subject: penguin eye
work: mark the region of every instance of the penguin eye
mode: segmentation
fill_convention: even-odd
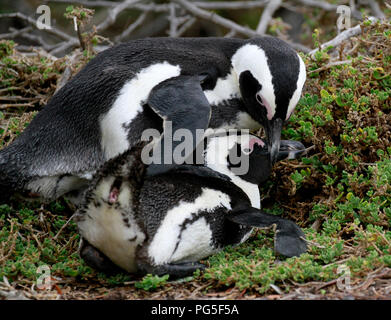
[[[246,147],[248,148],[243,148],[242,151],[245,155],[248,155],[252,153],[253,149],[252,147]]]
[[[263,100],[260,94],[258,92],[256,95],[256,99],[259,104],[264,107],[265,107],[264,102],[263,104]]]

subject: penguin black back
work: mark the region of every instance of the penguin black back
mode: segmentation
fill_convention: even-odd
[[[96,248],[96,256],[102,258],[97,262],[91,261],[91,253],[85,258],[93,266],[102,266],[101,260],[113,261],[117,265],[130,272],[140,271],[158,274],[167,273],[176,276],[183,276],[202,266],[197,261],[221,250],[224,246],[242,243],[249,237],[253,227],[269,227],[275,223],[279,232],[276,236],[276,248],[280,254],[295,255],[305,251],[305,243],[300,238],[304,233],[292,222],[263,213],[257,208],[251,207],[258,202],[253,190],[258,188],[258,183],[265,181],[270,173],[271,167],[249,160],[250,165],[256,165],[260,171],[265,170],[264,174],[258,174],[253,171],[244,176],[234,178],[235,170],[231,171],[231,161],[226,158],[233,154],[231,149],[237,146],[246,152],[245,156],[269,161],[265,144],[258,138],[253,136],[243,144],[237,136],[220,136],[209,139],[205,149],[205,164],[220,172],[231,176],[231,181],[208,177],[203,177],[187,172],[174,171],[151,177],[145,176],[139,191],[128,178],[135,173],[131,166],[135,163],[135,154],[130,151],[112,160],[98,173],[87,194],[85,203],[76,216],[80,232],[86,243]],[[283,149],[290,149],[298,156],[304,152],[304,145],[293,143],[283,141]],[[80,253],[94,251],[84,246]],[[200,166],[194,165],[194,173]],[[217,160],[212,167],[212,159]],[[219,153],[223,158],[218,158]]]
[[[237,72],[248,72],[242,69],[249,69],[260,82],[266,98],[275,95],[276,99],[270,98],[269,113],[283,118],[297,102],[303,82],[301,59],[284,41],[269,37],[249,40],[218,38],[189,38],[181,39],[159,38],[134,40],[106,50],[90,61],[81,71],[59,90],[19,137],[8,147],[0,151],[0,185],[21,189],[25,188],[40,193],[45,197],[54,198],[79,186],[77,178],[88,180],[95,171],[106,161],[131,148],[139,139],[144,130],[152,128],[163,131],[163,119],[174,120],[175,128],[204,129],[211,125],[215,127],[259,128],[263,122],[264,112],[252,107],[253,101],[240,96],[246,92],[247,82],[239,84]],[[287,63],[272,63],[272,56],[276,51]],[[257,59],[252,66],[245,57],[255,52]],[[190,105],[184,100],[189,94],[193,94]],[[267,70],[269,76],[265,78],[258,73]],[[150,166],[148,170],[153,174],[157,167]],[[255,97],[256,92],[250,91],[249,96]],[[68,181],[62,181],[62,177],[67,177]],[[159,96],[164,96],[166,100],[162,101]],[[159,166],[157,172],[165,166]],[[168,81],[166,86],[160,84]],[[182,91],[177,90],[183,85]]]

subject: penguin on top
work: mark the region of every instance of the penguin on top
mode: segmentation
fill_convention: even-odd
[[[179,167],[157,176],[145,176],[147,167],[143,162],[140,155],[142,147],[138,144],[129,151],[109,161],[97,173],[86,192],[84,202],[74,216],[82,239],[79,251],[82,258],[92,267],[101,271],[111,273],[121,269],[133,273],[169,274],[175,277],[182,277],[204,267],[199,261],[221,250],[228,245],[237,245],[247,240],[254,228],[269,228],[275,225],[275,251],[285,256],[297,256],[306,251],[306,244],[302,230],[293,222],[261,211],[258,185],[266,181],[271,173],[271,161],[269,151],[262,139],[248,134],[219,134],[208,137],[204,145],[203,160],[205,167],[230,177],[230,181],[211,176],[201,176],[196,172],[204,166],[196,164],[184,172]],[[299,158],[306,150],[300,142],[282,140],[277,160]]]
[[[161,134],[160,144],[165,147],[165,128],[170,121],[173,132],[184,127],[191,132],[195,148],[202,139],[195,134],[197,129],[217,128],[256,129],[264,127],[266,134],[266,142],[271,162],[275,161],[279,151],[281,128],[289,118],[299,100],[306,77],[305,65],[299,55],[285,42],[274,37],[264,36],[252,39],[204,38],[154,38],[135,40],[115,46],[100,53],[56,93],[17,139],[7,147],[0,151],[0,191],[25,190],[38,194],[45,198],[53,199],[73,191],[83,190],[99,167],[107,161],[128,150],[138,142],[145,129],[156,128]],[[151,176],[161,174],[181,165],[169,161],[163,165],[152,163],[146,173]],[[206,167],[197,171],[199,176],[217,175],[214,171]],[[170,151],[161,146],[160,151],[163,156],[171,155]],[[173,149],[181,142],[171,140]]]

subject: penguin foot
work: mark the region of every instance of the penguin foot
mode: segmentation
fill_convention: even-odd
[[[181,278],[192,275],[196,270],[205,270],[205,265],[195,262],[189,262],[173,264],[167,264],[155,266],[142,262],[138,262],[138,267],[140,272],[144,274],[149,273],[160,276],[166,274],[170,275],[170,279],[174,279]]]
[[[278,161],[286,159],[297,159],[299,158],[306,153],[308,149],[306,149],[304,145],[301,142],[292,140],[281,140],[280,145],[280,147],[277,160]]]
[[[227,216],[227,219],[235,223],[249,227],[268,228],[275,226],[276,232],[274,241],[275,247],[275,251],[279,254],[289,257],[298,256],[307,251],[307,246],[304,233],[294,222],[272,215],[263,212],[258,209],[250,207],[234,211]]]
[[[199,177],[204,178],[213,178],[223,180],[228,182],[232,180],[229,177],[225,175],[215,171],[208,167],[203,166],[191,165],[179,165],[175,164],[169,165],[161,164],[159,165],[155,164],[151,164],[146,171],[146,176],[149,177],[166,174],[172,172],[183,174],[188,174]]]
[[[307,245],[305,240],[305,236],[303,232],[293,221],[283,220],[277,224],[277,228],[274,240],[274,248],[275,252],[279,254],[287,257],[291,257],[298,256],[303,253],[307,251]]]
[[[96,270],[108,274],[117,274],[123,271],[118,267],[108,258],[101,252],[84,239],[82,239],[79,251],[80,257],[85,261],[87,265]]]

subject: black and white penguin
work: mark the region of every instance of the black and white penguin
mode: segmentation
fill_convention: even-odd
[[[8,147],[0,151],[0,189],[7,190],[13,189],[28,190],[47,198],[56,198],[70,191],[84,188],[98,168],[107,161],[128,150],[138,142],[145,129],[154,128],[161,132],[165,131],[168,122],[172,123],[172,131],[182,127],[193,133],[194,147],[198,144],[196,129],[217,128],[238,128],[257,129],[263,126],[266,132],[267,145],[271,159],[275,161],[279,148],[281,127],[292,113],[299,99],[306,77],[305,66],[301,58],[286,42],[273,37],[265,36],[251,39],[203,38],[156,38],[135,40],[115,46],[100,53],[51,98],[48,104],[40,111],[21,135]],[[148,175],[155,175],[169,170],[174,166],[153,164],[148,169]],[[196,174],[214,174],[205,167]],[[162,147],[161,153],[172,154]],[[173,141],[173,147],[181,142]],[[165,133],[161,140],[164,146]]]
[[[184,276],[203,266],[198,261],[222,250],[225,246],[239,244],[248,239],[254,227],[263,228],[276,226],[275,249],[278,253],[289,257],[299,255],[307,250],[303,232],[294,222],[261,212],[258,185],[268,179],[271,169],[270,157],[267,147],[261,139],[252,135],[222,135],[208,137],[204,153],[204,165],[220,173],[231,177],[231,182],[212,177],[201,177],[188,171],[182,173],[179,168],[158,176],[148,177],[144,175],[146,167],[140,160],[141,147],[136,147],[124,154],[108,162],[96,176],[87,192],[84,204],[74,216],[84,243],[80,247],[80,254],[89,265],[102,271],[110,272],[118,268],[131,272],[162,274],[168,273],[176,277]],[[282,141],[278,159],[299,157],[306,150],[301,143],[292,141]],[[241,175],[237,174],[238,163],[236,156],[249,165]],[[199,170],[199,166],[193,166],[194,173]]]

